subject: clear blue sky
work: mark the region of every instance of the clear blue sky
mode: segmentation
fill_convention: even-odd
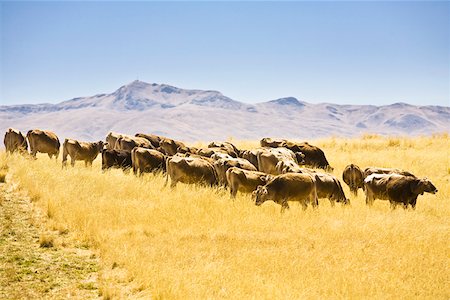
[[[449,105],[450,81],[449,23],[450,7],[448,2],[190,2],[0,2],[0,9],[0,71],[0,104],[57,102],[75,97],[110,92],[138,78],[147,82],[165,83],[184,88],[215,89],[234,99],[246,102],[256,102],[291,96],[310,102],[332,102],[346,104],[384,104],[403,102],[422,105],[427,104]]]

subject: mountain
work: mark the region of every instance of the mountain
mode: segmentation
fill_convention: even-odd
[[[8,127],[14,127],[25,132],[32,128],[37,128],[53,130],[62,138],[70,137],[82,140],[94,140],[103,139],[109,131],[114,131],[132,134],[139,132],[159,134],[192,142],[197,141],[224,140],[232,137],[236,139],[259,139],[266,136],[300,139],[307,139],[332,136],[352,137],[367,133],[376,133],[384,135],[425,135],[450,131],[450,107],[436,106],[417,106],[401,103],[384,106],[364,105],[339,105],[328,103],[312,104],[290,97],[254,104],[247,104],[229,98],[217,91],[181,89],[170,85],[134,81],[109,94],[100,94],[89,97],[80,97],[54,104],[0,106],[0,131],[5,132]]]

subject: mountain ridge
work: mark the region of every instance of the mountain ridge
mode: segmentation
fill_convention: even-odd
[[[226,139],[232,136],[239,139],[258,139],[264,136],[273,136],[291,138],[315,138],[331,136],[351,137],[366,133],[376,133],[384,135],[426,135],[448,131],[450,127],[450,108],[445,106],[417,106],[401,102],[381,106],[322,103],[312,104],[293,97],[287,97],[251,104],[238,101],[230,98],[217,91],[212,90],[184,89],[165,84],[148,83],[137,80],[120,87],[112,93],[104,93],[86,97],[77,97],[54,104],[31,104],[0,106],[0,130],[4,131],[9,127],[15,127],[25,131],[35,127],[53,130],[61,135],[88,140],[103,138],[111,130],[128,133],[143,132],[157,132],[176,138],[189,140]]]

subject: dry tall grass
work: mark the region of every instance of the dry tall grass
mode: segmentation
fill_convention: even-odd
[[[420,195],[416,211],[399,209],[391,211],[386,201],[376,201],[373,208],[366,207],[362,193],[356,198],[352,197],[351,207],[330,207],[328,201],[322,200],[318,209],[303,211],[299,205],[293,205],[285,214],[280,214],[280,207],[269,202],[257,208],[247,195],[239,194],[235,201],[230,200],[228,191],[180,184],[174,191],[163,187],[164,179],[161,175],[147,175],[140,179],[116,169],[102,174],[98,159],[92,169],[87,169],[80,163],[74,168],[61,169],[61,162],[55,163],[42,154],[36,161],[13,156],[9,164],[13,177],[47,213],[49,217],[78,233],[79,237],[99,249],[105,268],[118,265],[128,270],[128,277],[155,298],[211,298],[252,299],[333,298],[411,298],[448,299],[450,295],[449,242],[450,238],[449,203],[450,189],[449,136],[443,135],[426,138],[385,138],[370,136],[359,139],[330,139],[311,141],[323,149],[339,178],[346,164],[355,163],[362,167],[372,166],[405,168],[420,176],[428,176],[440,191],[437,195]],[[245,148],[256,146],[257,142],[237,142],[238,146]],[[351,197],[348,188],[344,186],[347,196]],[[103,281],[105,287],[111,284]]]

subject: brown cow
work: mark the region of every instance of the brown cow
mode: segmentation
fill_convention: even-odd
[[[223,158],[216,161],[215,161],[213,165],[216,171],[218,177],[218,181],[220,185],[227,186],[227,183],[226,172],[229,168],[234,167],[238,167],[242,169],[253,171],[257,171],[257,170],[251,163],[244,159],[240,158]]]
[[[130,151],[134,148],[137,147],[141,147],[145,148],[152,149],[154,148],[150,142],[150,141],[145,138],[139,137],[122,136],[117,139],[116,144],[114,148],[116,149]]]
[[[395,209],[398,204],[402,204],[405,209],[410,205],[414,209],[416,205],[417,197],[425,192],[434,194],[438,192],[437,188],[426,178],[422,179],[410,176],[405,176],[397,174],[371,174],[364,181],[366,197],[366,204],[370,206],[372,205],[375,199],[389,200],[391,208]]]
[[[18,130],[11,128],[9,128],[6,132],[4,138],[4,144],[7,152],[12,153],[16,151],[21,152],[27,152],[28,148],[28,143],[27,145],[26,137]]]
[[[80,142],[76,140],[72,139],[65,139],[63,144],[63,148],[62,167],[66,166],[67,162],[67,156],[69,155],[71,159],[71,165],[74,166],[76,160],[82,160],[85,162],[85,166],[92,165],[92,163],[96,158],[103,148],[103,141],[96,142],[90,143],[92,142]]]
[[[160,147],[162,148],[165,154],[171,156],[176,154],[179,147],[183,148],[185,145],[184,143],[180,141],[176,141],[172,139],[166,138],[160,140]]]
[[[273,176],[262,172],[246,170],[236,167],[231,167],[226,171],[226,175],[227,183],[230,188],[230,193],[232,198],[235,198],[238,191],[246,193],[250,193],[256,190],[259,185],[264,185],[273,178]]]
[[[311,174],[287,173],[275,177],[264,186],[258,186],[257,190],[252,193],[252,195],[255,200],[257,207],[269,199],[282,206],[281,211],[289,208],[288,201],[299,201],[304,209],[305,210],[310,202],[314,208],[318,205],[318,200],[317,195],[315,178]]]
[[[327,160],[323,151],[319,147],[311,145],[307,142],[300,143],[296,143],[288,141],[285,141],[282,146],[289,149],[295,153],[300,151],[304,156],[304,164],[314,167],[332,171],[333,169],[329,164]]]
[[[178,182],[193,184],[199,183],[208,185],[213,186],[217,184],[217,176],[213,165],[204,159],[175,155],[166,159],[166,168],[167,172],[165,185],[167,185],[169,176],[171,179],[171,188],[175,187]]]
[[[362,171],[358,166],[354,164],[351,164],[346,166],[343,172],[342,176],[343,180],[349,187],[351,192],[356,196],[357,196],[358,190],[359,188],[363,189],[364,187],[364,175]]]
[[[104,149],[102,152],[102,170],[104,170],[115,167],[120,168],[124,170],[126,170],[132,167],[131,155],[130,151],[114,149]]]
[[[141,175],[146,172],[152,172],[160,170],[165,171],[166,167],[165,162],[165,156],[160,152],[156,150],[139,147],[135,147],[131,152],[131,156],[133,171],[136,176],[138,173]]]
[[[260,140],[260,143],[261,147],[272,147],[274,148],[279,147],[283,147],[284,144],[286,140],[283,139],[279,140],[275,140],[271,138],[264,138]]]
[[[36,158],[36,152],[47,153],[51,159],[53,155],[57,159],[59,155],[60,149],[60,143],[58,138],[55,133],[50,131],[46,131],[35,129],[28,131],[27,136],[30,147],[31,155]]]

